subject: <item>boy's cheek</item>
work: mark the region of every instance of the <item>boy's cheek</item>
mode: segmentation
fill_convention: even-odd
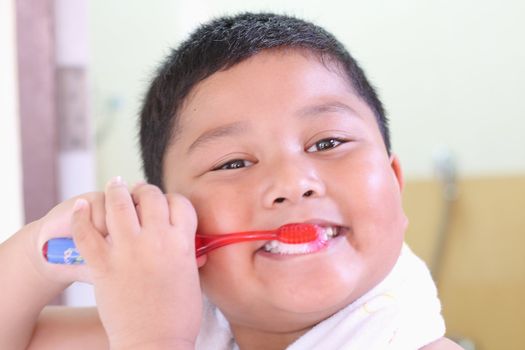
[[[207,234],[220,233],[227,233],[237,231],[249,227],[249,218],[254,217],[254,213],[255,207],[253,203],[248,203],[248,199],[240,191],[238,195],[232,195],[231,191],[211,190],[204,190],[192,193],[189,198],[193,205],[197,213],[198,221],[198,232]]]
[[[231,299],[235,299],[236,290],[234,281],[236,280],[236,276],[241,276],[238,271],[235,270],[244,264],[237,259],[228,258],[224,252],[224,248],[208,254],[204,265],[199,270],[199,274],[202,291],[213,301],[221,305]]]

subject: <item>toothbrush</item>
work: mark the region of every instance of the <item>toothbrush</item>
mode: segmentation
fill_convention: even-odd
[[[197,258],[213,250],[230,244],[249,241],[268,240],[277,240],[283,243],[290,244],[302,244],[312,242],[318,239],[321,228],[317,225],[302,223],[292,223],[280,227],[274,230],[241,232],[226,234],[215,235],[203,234],[196,234],[195,241]],[[48,262],[56,264],[66,264],[71,265],[84,264],[85,261],[79,253],[72,238],[66,237],[52,238],[43,245],[43,254]]]
[[[249,241],[266,240],[277,240],[283,243],[292,244],[300,244],[312,242],[318,239],[320,227],[312,224],[298,223],[284,225],[274,230],[244,232],[216,235],[196,234],[196,255],[198,257],[220,247],[234,243]]]

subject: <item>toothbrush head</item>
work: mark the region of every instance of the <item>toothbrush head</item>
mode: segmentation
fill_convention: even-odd
[[[317,240],[319,236],[319,232],[321,228],[317,225],[304,223],[291,223],[293,224],[282,225],[277,231],[277,240],[283,243],[292,244],[300,244],[312,242]]]

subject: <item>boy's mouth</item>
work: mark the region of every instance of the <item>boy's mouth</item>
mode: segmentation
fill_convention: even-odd
[[[267,253],[285,255],[307,254],[316,252],[326,247],[329,241],[343,233],[344,228],[340,226],[321,226],[320,231],[316,240],[311,242],[300,244],[289,244],[281,242],[277,240],[268,241],[260,250]]]

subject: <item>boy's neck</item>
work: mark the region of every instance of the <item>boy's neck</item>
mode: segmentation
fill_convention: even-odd
[[[287,348],[292,343],[308,331],[310,328],[303,329],[296,331],[279,333],[273,332],[267,332],[239,325],[230,324],[235,340],[238,345],[240,350],[282,350]]]

